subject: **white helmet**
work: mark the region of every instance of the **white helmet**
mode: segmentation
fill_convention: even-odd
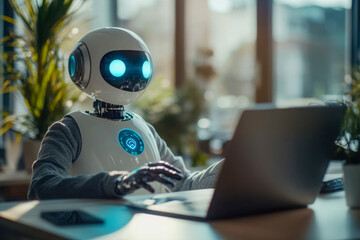
[[[69,61],[68,68],[71,79],[80,89],[91,97],[104,102],[119,105],[126,105],[133,102],[141,96],[151,81],[153,67],[150,53],[146,45],[140,37],[134,33],[128,30],[120,28],[101,28],[88,33],[79,40],[69,57]]]

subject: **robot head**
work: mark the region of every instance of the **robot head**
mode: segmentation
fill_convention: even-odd
[[[128,30],[120,28],[101,28],[88,33],[80,39],[70,55],[69,60],[68,68],[71,79],[80,89],[91,97],[104,102],[119,105],[125,105],[133,102],[141,96],[150,82],[152,77],[152,60],[148,48],[141,38],[134,33]]]

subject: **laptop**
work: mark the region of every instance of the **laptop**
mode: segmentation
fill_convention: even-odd
[[[210,220],[244,216],[294,208],[305,207],[313,202],[318,194],[338,135],[345,108],[337,105],[327,106],[314,106],[283,108],[277,108],[273,106],[265,106],[244,110],[238,122],[232,138],[225,148],[225,159],[214,189],[193,190],[189,191],[126,197],[129,206],[153,213],[196,220]]]

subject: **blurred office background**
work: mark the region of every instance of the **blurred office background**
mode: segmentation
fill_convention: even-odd
[[[349,69],[351,58],[351,0],[180,0],[123,0],[105,1],[89,0],[81,6],[77,25],[72,25],[69,31],[69,38],[64,44],[63,48],[65,55],[70,53],[72,48],[81,36],[87,32],[96,28],[113,26],[127,28],[138,34],[147,44],[151,52],[155,68],[152,83],[144,96],[128,108],[143,115],[145,119],[156,125],[159,132],[176,152],[200,159],[192,165],[205,164],[203,153],[209,156],[220,154],[224,142],[230,138],[241,110],[255,103],[273,102],[278,103],[310,102],[316,99],[325,99],[341,93],[344,89],[346,80],[350,78]],[[0,102],[0,106],[16,108],[16,99],[4,95]],[[85,100],[78,108],[92,110],[91,101]],[[6,36],[6,29],[1,24],[1,30]],[[10,9],[2,7],[2,14]],[[187,125],[182,128],[178,125]]]

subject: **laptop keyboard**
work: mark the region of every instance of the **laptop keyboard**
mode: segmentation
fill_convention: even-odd
[[[341,178],[337,178],[335,179],[334,179],[326,181],[323,182],[322,185],[320,192],[321,194],[330,193],[340,191],[344,190],[343,189],[343,179]]]

